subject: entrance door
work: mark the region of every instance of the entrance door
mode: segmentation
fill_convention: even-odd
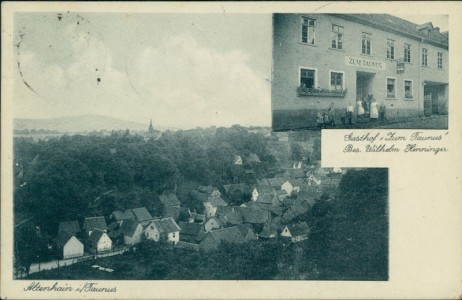
[[[432,113],[434,114],[436,114],[440,113],[438,111],[438,92],[432,92],[431,96],[432,106]]]
[[[357,101],[359,100],[363,101],[364,106],[367,116],[369,112],[370,102],[368,99],[368,95],[373,93],[372,92],[372,82],[375,75],[375,73],[365,72],[358,71],[356,75],[356,95]]]
[[[432,96],[431,94],[428,94],[424,95],[424,112],[425,116],[428,116],[432,114]]]

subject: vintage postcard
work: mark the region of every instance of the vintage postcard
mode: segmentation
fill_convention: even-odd
[[[462,5],[431,2],[359,3],[344,2],[154,3],[9,3],[2,3],[2,93],[1,296],[10,299],[362,299],[438,298],[458,299],[462,293],[461,148],[460,62]]]

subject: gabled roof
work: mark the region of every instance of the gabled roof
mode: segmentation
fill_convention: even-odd
[[[259,235],[259,237],[265,238],[269,238],[277,236],[278,232],[278,225],[274,223],[270,222],[268,223],[266,223],[262,231]]]
[[[234,211],[234,207],[232,206],[217,206],[216,215],[224,215],[229,213],[233,211]]]
[[[199,232],[203,231],[203,225],[201,224],[195,223],[181,222],[180,221],[179,226],[181,229],[181,234],[183,235],[196,236],[200,233]]]
[[[153,219],[153,218],[149,212],[145,207],[141,207],[133,209],[132,208],[133,216],[134,214],[136,220],[140,222],[148,221],[149,220]]]
[[[299,222],[301,223],[292,224],[287,226],[290,232],[293,237],[299,236],[306,235],[310,233],[310,230],[306,222]]]
[[[270,209],[271,212],[275,215],[282,215],[284,208],[280,206],[278,206],[272,205]]]
[[[159,196],[161,203],[167,206],[180,206],[181,203],[175,194],[163,194]]]
[[[136,231],[137,228],[140,224],[140,222],[136,220],[130,219],[128,219],[123,221],[120,227],[120,231],[123,232],[124,235],[129,236],[133,236],[133,235]]]
[[[242,217],[239,211],[235,211],[233,208],[233,210],[225,214],[222,214],[218,217],[220,221],[223,225],[230,224],[234,225],[241,224],[242,224]]]
[[[260,224],[264,224],[269,218],[269,216],[268,211],[263,210],[259,209],[249,208],[240,208],[240,212],[244,223]]]
[[[163,213],[163,217],[166,218],[171,217],[177,220],[178,220],[180,213],[180,207],[176,206],[166,206],[164,209]]]
[[[269,194],[263,194],[258,197],[256,201],[262,203],[266,203],[271,204],[275,203],[276,199],[276,196]]]
[[[257,188],[257,190],[260,195],[267,194],[277,195],[277,191],[276,191],[275,187],[268,185],[259,185],[255,188]],[[280,189],[280,186],[279,187]]]
[[[80,233],[81,231],[78,221],[75,220],[73,221],[60,222],[59,224],[59,227],[58,232],[66,232],[72,235],[73,234]]]
[[[237,227],[243,236],[246,237],[249,231],[253,232],[255,235],[254,227],[253,229],[252,225],[247,223],[248,224],[241,224],[237,226]]]
[[[181,231],[181,229],[178,225],[173,219],[174,218],[166,218],[158,220],[153,220],[152,222],[156,227],[160,233],[169,233]]]
[[[395,33],[408,36],[417,39],[423,37],[446,46],[448,45],[448,40],[440,33],[436,33],[432,31],[432,35],[428,36],[418,30],[426,27],[427,28],[433,29],[433,25],[429,22],[419,26],[419,25],[403,19],[387,14],[335,14],[336,16],[358,22],[366,24],[377,28],[383,30],[391,31]]]
[[[233,226],[235,227],[230,227],[221,229],[213,230],[208,233],[213,239],[219,243],[220,242],[238,243],[245,242],[245,238],[244,237],[239,230],[237,226]]]
[[[273,178],[267,178],[267,180],[270,185],[270,186],[275,187],[280,187],[286,180],[284,178],[280,177],[277,177]]]
[[[135,217],[131,209],[127,209],[122,212],[123,211],[113,211],[111,215],[116,221],[120,221],[128,219],[134,219]]]
[[[217,191],[219,192],[217,188],[213,186],[206,186],[202,185],[200,186],[199,186],[197,190],[202,193],[204,193],[208,195],[210,195],[215,192]]]
[[[216,207],[219,206],[227,206],[228,204],[227,202],[223,200],[220,196],[209,196],[205,202],[209,202],[212,206]]]
[[[257,179],[257,185],[261,186],[264,185],[269,186],[270,184],[267,179]]]
[[[98,243],[101,238],[106,234],[104,231],[96,229],[97,230],[93,230],[88,240],[91,242],[93,242]]]
[[[58,248],[63,248],[64,246],[74,235],[69,233],[65,231],[60,231],[57,236],[54,240]]]
[[[105,220],[103,216],[100,216],[96,217],[89,217],[85,218],[82,228],[82,229],[90,231],[96,229],[103,230],[107,230],[107,226]]]

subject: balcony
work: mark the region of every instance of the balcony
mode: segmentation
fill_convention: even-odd
[[[308,97],[312,96],[325,97],[344,97],[347,92],[347,89],[334,90],[330,90],[321,88],[308,88],[301,86],[297,88],[297,96],[300,97]]]

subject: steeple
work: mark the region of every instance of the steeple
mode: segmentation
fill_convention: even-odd
[[[149,128],[148,130],[151,134],[154,130],[152,123],[152,120],[151,118]]]

